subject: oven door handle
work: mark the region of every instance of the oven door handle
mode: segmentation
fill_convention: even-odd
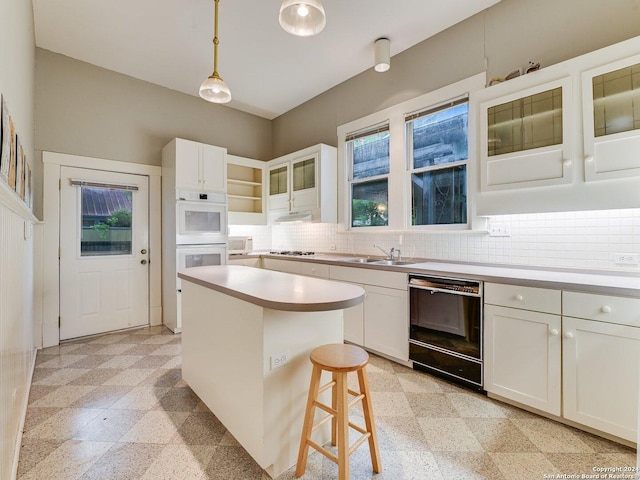
[[[475,297],[480,297],[480,294],[471,293],[462,291],[454,290],[442,289],[431,287],[423,287],[412,284],[408,284],[408,289],[416,289],[430,291],[432,295],[439,292],[441,293],[457,295]]]

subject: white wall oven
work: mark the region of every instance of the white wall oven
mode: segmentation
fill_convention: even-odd
[[[193,267],[210,266],[218,266],[227,264],[227,246],[223,244],[215,245],[178,245],[176,249],[176,263],[178,271]],[[177,291],[181,292],[181,280],[177,277]]]
[[[176,245],[219,244],[226,244],[228,228],[227,221],[227,207],[226,194],[220,193],[180,192],[179,198],[176,202]]]

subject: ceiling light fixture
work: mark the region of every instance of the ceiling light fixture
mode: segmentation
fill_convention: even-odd
[[[374,69],[378,72],[384,72],[390,69],[390,39],[382,37],[384,38],[378,38],[375,42],[375,64]]]
[[[219,0],[214,0],[215,7],[214,10],[214,26],[213,51],[214,69],[212,74],[200,85],[199,94],[204,100],[215,103],[228,103],[231,99],[231,94],[229,88],[217,72],[217,62],[218,46],[219,42],[218,37],[218,8]]]
[[[320,0],[283,0],[280,10],[279,17],[280,24],[285,31],[297,36],[312,36],[321,32],[324,28],[326,24],[326,18],[324,9]]]

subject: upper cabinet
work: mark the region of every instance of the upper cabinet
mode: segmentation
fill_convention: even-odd
[[[265,201],[265,162],[231,155],[226,155],[227,187],[229,206],[229,224],[242,225],[266,224]]]
[[[636,187],[640,174],[640,92],[640,36],[566,61],[485,89],[473,97],[479,128],[476,132],[479,151],[476,204],[477,215],[486,215],[640,207],[640,190]]]
[[[298,220],[331,223],[337,222],[337,151],[335,147],[321,144],[283,156],[268,162],[268,215],[269,223]]]
[[[640,175],[640,100],[640,54],[635,56],[586,71],[582,74],[582,87],[585,112],[583,118],[584,130],[585,177],[587,181],[614,179]]]
[[[177,190],[183,189],[213,192],[226,192],[225,163],[226,148],[213,146],[187,140],[176,138],[163,148],[163,167],[175,170],[175,186]]]

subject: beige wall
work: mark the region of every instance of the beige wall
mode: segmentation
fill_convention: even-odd
[[[526,67],[529,60],[540,62],[543,67],[640,35],[640,0],[502,0],[500,3],[393,57],[390,71],[381,74],[369,69],[273,120],[273,155],[278,156],[320,142],[337,146],[337,126],[486,70],[488,79],[498,76],[502,77],[519,67]]]
[[[18,447],[19,432],[24,415],[34,352],[33,326],[34,304],[34,269],[33,238],[25,239],[25,221],[15,204],[19,202],[5,185],[0,186],[7,195],[0,195],[0,479],[10,479],[16,467],[14,460]],[[30,1],[0,0],[0,90],[7,104],[29,164],[34,166],[33,145],[33,132],[34,38],[33,15]]]

